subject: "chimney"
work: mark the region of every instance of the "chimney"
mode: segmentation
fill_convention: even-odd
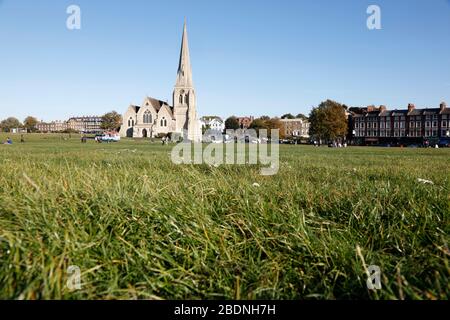
[[[408,106],[408,113],[409,113],[415,109],[415,105],[411,103],[409,103]]]
[[[440,105],[440,109],[441,113],[443,111],[447,108],[446,102],[442,102]]]

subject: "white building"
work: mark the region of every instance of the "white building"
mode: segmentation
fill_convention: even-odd
[[[200,119],[201,125],[203,130],[208,130],[208,129],[213,131],[223,133],[225,129],[225,124],[223,120],[219,117],[215,116],[206,116],[201,118]]]
[[[188,41],[186,22],[184,25],[177,77],[173,92],[173,105],[171,106],[166,102],[149,97],[145,98],[141,106],[130,105],[123,116],[123,123],[120,130],[121,137],[130,137],[141,138],[154,137],[176,133],[182,135],[186,130],[188,140],[195,141],[201,141],[201,129],[199,120],[197,119],[196,100],[196,94],[192,78],[192,70],[191,66]]]

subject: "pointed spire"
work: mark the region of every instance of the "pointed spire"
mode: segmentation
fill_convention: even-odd
[[[177,78],[176,83],[176,87],[193,88],[192,73],[190,59],[188,40],[187,29],[186,17],[183,30],[182,42],[181,47],[179,64]]]

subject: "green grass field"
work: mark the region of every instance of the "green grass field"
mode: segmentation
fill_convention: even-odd
[[[26,143],[20,145],[18,136],[12,136],[16,143],[10,146],[0,145],[0,299],[355,299],[450,299],[449,275],[450,193],[450,149],[351,148],[343,149],[316,148],[307,146],[280,146],[280,172],[273,176],[260,176],[258,166],[242,166],[174,165],[170,159],[171,147],[142,141],[125,140],[115,144],[80,143],[78,135],[66,141],[58,135],[25,135]],[[381,269],[382,290],[367,291],[366,267],[377,264]],[[68,278],[67,268],[72,265],[80,266],[82,289],[71,291],[65,286]],[[420,184],[418,178],[430,180],[435,184]]]

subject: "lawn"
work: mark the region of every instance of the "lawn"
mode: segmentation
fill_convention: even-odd
[[[79,136],[26,135],[23,145],[16,134],[12,146],[0,145],[0,299],[390,299],[450,299],[449,275],[450,193],[450,149],[362,148],[333,149],[304,146],[280,146],[280,171],[275,176],[261,176],[257,165],[236,166],[174,165],[170,158],[171,147],[145,141],[124,140],[113,144],[80,143]],[[368,291],[366,271],[370,264],[381,268],[382,290]],[[67,289],[68,266],[78,266],[81,271],[81,290]],[[418,182],[418,178],[429,180],[434,184]]]

